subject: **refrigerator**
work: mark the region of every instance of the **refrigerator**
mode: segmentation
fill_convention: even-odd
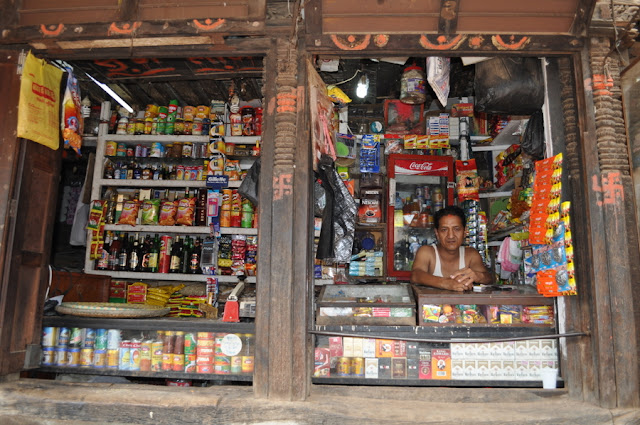
[[[387,191],[388,195],[387,210],[387,275],[390,280],[409,281],[415,254],[420,246],[435,243],[436,239],[433,224],[433,213],[447,205],[453,205],[455,184],[453,158],[449,156],[437,156],[393,154],[388,156],[387,169]]]

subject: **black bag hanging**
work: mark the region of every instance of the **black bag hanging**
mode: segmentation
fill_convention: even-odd
[[[474,84],[475,98],[475,110],[480,112],[511,115],[530,115],[542,107],[544,100],[544,84],[540,60],[535,58],[498,57],[476,64]]]
[[[259,183],[261,163],[260,162],[260,158],[257,158],[252,165],[247,174],[245,178],[238,189],[238,193],[250,201],[254,206],[258,206],[259,196]]]
[[[539,160],[544,158],[544,121],[542,111],[538,110],[532,114],[528,122],[522,137],[521,148],[523,152],[531,156],[535,160]]]

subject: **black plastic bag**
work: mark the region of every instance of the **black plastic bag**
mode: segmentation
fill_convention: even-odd
[[[257,158],[247,173],[245,178],[238,189],[238,193],[250,201],[254,206],[258,206],[259,196],[259,183],[261,163],[260,162],[260,158]]]
[[[475,97],[475,111],[497,114],[518,115],[529,115],[541,108],[544,101],[544,84],[540,60],[536,58],[529,58],[499,57],[476,64],[474,85]]]
[[[521,148],[523,152],[531,156],[535,160],[539,160],[544,158],[544,121],[542,112],[539,110],[532,114],[528,122],[522,137]]]

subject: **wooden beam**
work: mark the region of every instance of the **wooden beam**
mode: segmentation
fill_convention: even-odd
[[[571,34],[577,36],[585,36],[590,26],[594,11],[598,0],[579,0],[575,18],[574,23],[571,30]]]
[[[460,1],[458,0],[441,0],[441,4],[439,20],[438,25],[438,31],[443,34],[448,35],[456,33],[457,24]]]

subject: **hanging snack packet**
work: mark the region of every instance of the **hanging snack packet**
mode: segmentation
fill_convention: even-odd
[[[474,200],[479,201],[479,183],[476,162],[474,158],[469,160],[456,160],[456,174],[458,198],[460,202],[464,202],[466,200]]]
[[[224,175],[228,176],[230,181],[236,181],[240,180],[241,169],[240,167],[239,160],[232,160],[226,159],[224,166]]]
[[[81,103],[80,90],[77,80],[70,69],[67,69],[68,74],[67,83],[63,99],[62,118],[62,123],[61,123],[65,149],[72,149],[79,155],[82,141],[83,127],[83,118],[81,112]]]
[[[360,173],[379,173],[380,171],[379,153],[380,145],[380,135],[363,135],[362,137],[360,153]]]
[[[90,211],[87,225],[87,229],[97,230],[104,219],[104,215],[106,210],[106,201],[100,200],[94,200],[92,202]]]
[[[172,226],[176,223],[175,219],[177,211],[177,206],[175,201],[167,201],[169,200],[161,202],[160,213],[158,224],[161,225],[168,226]]]
[[[142,208],[141,225],[154,225],[158,224],[159,218],[160,205],[161,201],[160,199],[148,199],[143,202]]]
[[[130,200],[124,202],[122,211],[117,224],[127,224],[135,227],[137,221],[140,205],[137,200]]]
[[[196,200],[195,196],[190,198],[184,198],[179,201],[176,216],[176,223],[179,225],[192,226],[195,216],[195,210]]]

